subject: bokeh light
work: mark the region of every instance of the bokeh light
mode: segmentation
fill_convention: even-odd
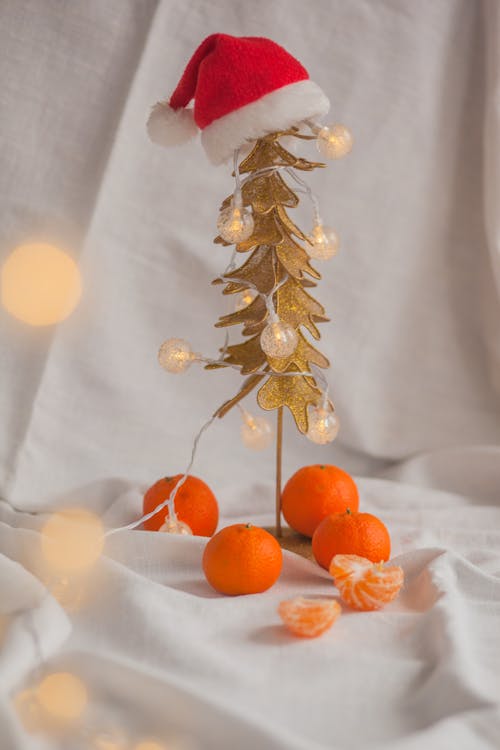
[[[104,528],[99,517],[86,509],[76,508],[71,508],[56,513],[51,516],[41,529],[41,541],[42,553],[47,563],[54,569],[65,572],[81,572],[95,563],[101,554],[104,544]]]
[[[127,750],[128,746],[126,734],[118,729],[113,729],[106,732],[102,732],[96,735],[92,738],[91,745],[92,750]]]
[[[133,750],[166,750],[165,745],[155,740],[151,739],[142,740],[135,745]]]
[[[83,682],[73,674],[65,672],[51,674],[44,678],[36,689],[36,697],[40,706],[53,718],[64,722],[73,721],[79,718],[86,707],[88,699],[87,690]]]
[[[34,691],[30,689],[26,689],[16,694],[13,699],[13,703],[18,716],[24,727],[29,733],[34,733],[40,730],[44,725],[42,710],[36,696]]]
[[[43,583],[51,594],[68,613],[76,612],[80,610],[84,599],[84,590],[85,592],[84,581],[81,575],[73,576],[74,577],[55,575],[57,576],[46,575],[40,577]]]
[[[81,296],[81,279],[79,270],[74,260],[66,253],[54,246],[42,243],[34,243],[18,246],[8,257],[1,268],[1,298],[4,308],[16,318],[32,326],[47,326],[60,322],[67,318],[75,308]]]

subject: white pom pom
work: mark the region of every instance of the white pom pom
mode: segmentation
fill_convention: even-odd
[[[199,132],[193,116],[193,110],[184,108],[177,110],[173,110],[167,102],[157,102],[153,107],[147,122],[147,129],[150,139],[155,143],[162,146],[172,146],[181,144],[190,140]]]

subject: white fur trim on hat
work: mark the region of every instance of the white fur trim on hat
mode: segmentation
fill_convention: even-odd
[[[303,80],[280,88],[251,103],[215,120],[202,131],[202,144],[211,162],[216,165],[222,163],[231,157],[235,149],[239,148],[245,141],[257,139],[268,133],[288,128],[310,118],[323,116],[329,111],[330,105],[329,100],[317,84],[309,80]]]
[[[193,110],[185,108],[175,110],[171,108],[168,102],[159,102],[153,106],[147,122],[147,131],[150,138],[154,143],[163,146],[174,146],[187,142],[199,132],[193,117]]]

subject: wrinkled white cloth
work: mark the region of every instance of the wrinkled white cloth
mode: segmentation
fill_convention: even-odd
[[[30,601],[18,602],[11,626],[14,635],[3,646],[11,652],[6,658],[18,667],[4,687],[29,681],[37,656],[25,619],[28,611],[41,634],[52,633],[46,666],[66,664],[87,683],[91,700],[86,725],[89,733],[118,726],[131,737],[147,734],[202,749],[238,748],[301,749],[388,748],[393,749],[454,747],[465,750],[497,747],[500,727],[500,507],[494,504],[475,504],[463,496],[381,480],[359,480],[363,508],[382,517],[393,533],[393,560],[404,568],[407,583],[401,596],[384,610],[374,613],[355,613],[346,608],[332,630],[317,640],[303,641],[287,634],[276,612],[280,600],[297,595],[334,596],[331,578],[315,564],[287,552],[279,583],[262,595],[232,598],[215,594],[202,575],[201,558],[206,539],[127,530],[108,537],[104,555],[85,587],[80,606],[69,614],[72,630],[68,638],[67,619],[52,600],[51,613],[30,609]],[[8,572],[18,584],[29,575],[21,566],[37,571],[36,544],[33,528],[40,520],[3,506],[1,510],[0,543],[12,559]],[[137,517],[141,506],[141,490],[111,482],[86,487],[82,494],[96,508],[107,490],[109,509],[101,507],[106,524],[112,527]],[[250,514],[248,497],[234,492],[224,523],[252,520],[256,524],[271,524],[272,486],[256,486]],[[12,743],[11,748],[31,746]]]
[[[21,242],[40,238],[65,248],[79,260],[85,288],[80,306],[67,321],[52,329],[28,329],[0,310],[0,432],[0,564],[2,632],[0,721],[2,750],[48,746],[23,732],[11,708],[10,694],[30,681],[38,662],[67,662],[89,681],[95,724],[111,716],[133,736],[185,734],[202,748],[431,748],[498,748],[499,700],[500,273],[500,5],[494,0],[448,0],[252,1],[91,0],[63,4],[55,0],[4,0],[0,7],[1,212],[0,259]],[[224,338],[212,325],[228,304],[209,283],[228,263],[228,250],[212,244],[218,204],[233,189],[229,168],[212,168],[198,142],[163,152],[146,140],[144,124],[150,104],[171,94],[185,63],[202,37],[215,31],[271,37],[297,55],[332,101],[332,121],[342,121],[355,133],[353,154],[307,179],[320,198],[322,216],[341,236],[340,256],[322,267],[323,278],[315,293],[333,319],[321,328],[320,348],[332,361],[330,380],[343,431],[333,446],[314,447],[286,420],[284,476],[313,461],[335,463],[361,477],[362,509],[377,511],[392,531],[395,558],[406,570],[408,585],[402,598],[379,614],[344,613],[329,635],[309,644],[290,640],[280,628],[275,604],[288,594],[332,593],[331,582],[314,565],[287,553],[280,584],[262,596],[226,600],[209,591],[199,568],[203,539],[168,539],[144,532],[125,532],[110,538],[85,607],[66,613],[39,582],[38,531],[44,511],[66,504],[84,504],[103,514],[110,525],[129,521],[140,512],[139,486],[186,467],[196,430],[241,383],[237,372],[206,372],[193,366],[184,376],[166,376],[155,363],[160,341],[172,335],[187,338],[195,349],[213,357]],[[214,487],[225,524],[239,518],[271,523],[273,460],[271,454],[248,454],[238,439],[239,414],[231,413],[202,438],[194,471]],[[311,215],[304,200],[297,222],[306,229]]]

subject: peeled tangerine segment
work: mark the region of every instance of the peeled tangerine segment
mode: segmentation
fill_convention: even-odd
[[[331,627],[341,612],[341,605],[334,599],[309,599],[298,596],[292,599],[283,601],[279,604],[278,612],[286,627],[296,636],[308,638],[313,638],[320,635]]]
[[[386,566],[382,562],[374,564],[368,559],[355,555],[339,555],[333,557],[329,570],[342,600],[355,609],[366,611],[379,609],[389,602],[396,598],[404,582],[404,574],[402,568],[398,566]]]

